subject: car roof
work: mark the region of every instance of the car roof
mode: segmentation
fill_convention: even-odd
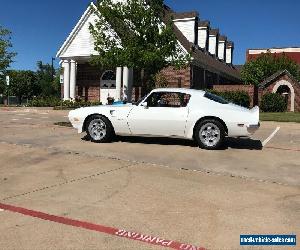
[[[176,92],[189,94],[194,95],[199,95],[203,96],[205,93],[205,91],[201,90],[192,89],[182,88],[157,88],[159,89],[155,89],[151,92]]]

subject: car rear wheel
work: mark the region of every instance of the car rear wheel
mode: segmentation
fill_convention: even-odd
[[[110,122],[106,117],[99,115],[94,115],[88,119],[86,128],[87,134],[91,141],[96,142],[103,143],[111,141],[112,138],[114,133],[113,128]]]
[[[225,134],[225,130],[223,126],[219,121],[215,120],[205,120],[196,125],[195,132],[194,136],[200,148],[211,150],[219,148],[222,144],[224,140]]]

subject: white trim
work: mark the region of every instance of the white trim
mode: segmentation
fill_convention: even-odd
[[[195,17],[187,18],[178,19],[174,19],[173,22],[182,22],[191,21],[195,21],[196,17],[195,15]]]
[[[252,49],[248,50],[248,53],[251,55],[259,54],[263,53],[267,53],[269,51],[271,53],[300,53],[300,48],[273,48],[269,49]]]
[[[280,80],[282,81],[277,82],[275,86],[274,87],[272,92],[275,93],[276,93],[279,87],[282,86],[288,86],[290,88],[291,94],[291,107],[290,111],[293,112],[295,111],[295,92],[293,87],[291,83],[285,80]]]
[[[60,57],[61,54],[67,49],[69,45],[77,34],[79,32],[80,28],[84,23],[92,12],[96,10],[96,8],[97,8],[93,2],[91,2],[91,3],[86,10],[82,16],[65,41],[59,50],[56,55],[56,57]]]

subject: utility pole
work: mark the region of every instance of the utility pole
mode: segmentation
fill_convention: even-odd
[[[51,69],[52,79],[52,83],[54,80],[54,63],[55,59],[56,58],[52,57],[51,62]]]

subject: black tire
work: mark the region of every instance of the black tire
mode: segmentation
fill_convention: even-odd
[[[194,132],[194,138],[198,144],[200,148],[206,149],[209,150],[213,150],[217,149],[221,147],[224,141],[225,135],[225,130],[223,125],[217,120],[212,119],[208,119],[200,122],[196,125]]]
[[[113,138],[114,134],[114,130],[110,121],[105,117],[101,115],[94,115],[90,117],[89,117],[87,121],[86,122],[86,132],[88,137],[92,142],[103,143],[111,142]]]

